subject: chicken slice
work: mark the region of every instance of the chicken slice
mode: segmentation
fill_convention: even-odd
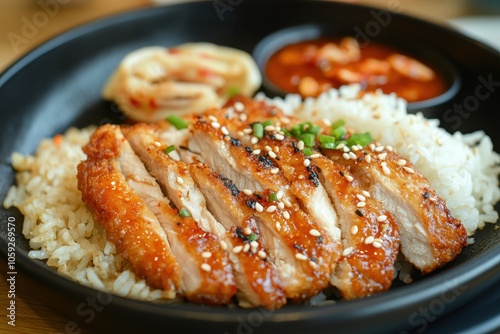
[[[128,183],[138,196],[143,199],[149,209],[156,217],[161,226],[165,231],[173,253],[180,266],[182,282],[182,289],[189,300],[213,304],[228,304],[236,291],[231,268],[227,255],[220,247],[218,238],[200,229],[192,218],[186,215],[181,216],[178,211],[170,206],[168,199],[164,196],[154,178],[150,176],[142,163],[135,154],[117,126],[108,130],[109,135],[114,137],[120,144],[118,148],[119,155],[117,159],[120,168]]]
[[[329,280],[340,255],[340,245],[336,243],[314,223],[300,210],[282,207],[274,202],[270,202],[265,199],[268,193],[258,194],[246,194],[242,192],[228,179],[220,175],[204,164],[190,165],[192,175],[207,199],[211,211],[222,224],[237,224],[244,229],[247,224],[255,223],[259,230],[252,233],[258,233],[258,244],[263,246],[269,257],[278,270],[278,274],[287,297],[294,300],[303,300],[318,293],[329,285]]]
[[[392,214],[383,208],[380,202],[374,200],[369,192],[364,191],[345,166],[339,165],[321,155],[313,160],[314,167],[317,172],[319,179],[332,199],[339,217],[339,222],[341,227],[344,246],[343,253],[336,272],[332,279],[332,284],[338,287],[345,299],[352,299],[367,296],[390,289],[394,276],[394,265],[399,249],[399,233]]]
[[[153,288],[164,289],[172,299],[181,288],[181,270],[173,254],[166,235],[155,215],[148,209],[146,204],[129,185],[120,170],[119,160],[121,143],[114,134],[114,127],[106,125],[98,129],[92,136],[89,142],[83,149],[88,158],[78,165],[78,188],[82,194],[82,199],[89,207],[105,230],[107,239],[116,245],[117,251],[129,264],[133,272],[138,276],[145,279]]]
[[[399,226],[401,250],[407,260],[423,273],[428,273],[442,266],[456,257],[467,243],[467,235],[462,223],[452,217],[443,199],[438,196],[426,178],[415,169],[409,161],[398,156],[390,147],[386,147],[372,143],[369,147],[352,152],[356,157],[349,157],[338,150],[324,150],[325,154],[339,163],[349,166],[352,172],[360,181],[364,187],[370,191],[374,198],[382,202],[384,207],[393,214]]]
[[[245,241],[237,236],[235,226],[227,225],[227,229],[219,223],[208,209],[204,196],[195,184],[189,173],[189,166],[181,161],[176,161],[163,152],[164,146],[156,135],[156,126],[141,124],[126,130],[126,136],[136,153],[144,163],[149,171],[168,195],[176,207],[186,208],[205,231],[210,231],[219,237],[224,248],[229,249],[229,258],[233,267],[233,272],[238,290],[237,296],[241,307],[255,307],[262,306],[272,309],[282,306],[286,302],[278,284],[274,289],[276,272],[260,258],[254,254],[246,252],[235,253],[230,250],[238,246],[245,247]]]

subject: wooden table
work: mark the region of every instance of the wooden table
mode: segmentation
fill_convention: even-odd
[[[21,56],[47,39],[80,24],[115,13],[141,7],[154,5],[152,1],[146,0],[71,0],[46,0],[42,1],[28,0],[1,0],[0,5],[0,72]],[[70,320],[53,310],[50,306],[50,300],[39,300],[32,297],[32,289],[30,281],[19,273],[16,277],[16,327],[9,326],[6,311],[8,305],[7,262],[2,257],[0,264],[1,271],[0,276],[0,333],[46,334],[57,333],[65,333],[65,328]],[[375,5],[381,8],[390,10],[394,4],[398,4],[401,11],[413,15],[419,16],[432,21],[442,22],[447,19],[460,16],[470,12],[465,0],[443,0],[438,2],[431,0],[367,0],[356,2]],[[38,27],[30,31],[26,26],[38,19]],[[93,333],[89,329],[82,325],[80,333]],[[174,0],[157,0],[157,3],[172,3]],[[41,3],[53,5],[43,7]]]

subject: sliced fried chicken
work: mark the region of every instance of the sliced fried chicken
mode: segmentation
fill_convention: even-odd
[[[423,273],[428,273],[442,266],[456,257],[467,243],[467,235],[462,223],[452,217],[443,199],[438,196],[426,178],[414,168],[409,161],[398,156],[391,147],[386,147],[371,143],[368,148],[355,150],[348,153],[337,150],[324,150],[325,154],[339,163],[349,166],[352,172],[374,197],[383,203],[383,206],[393,214],[399,226],[401,247],[401,251],[408,261]]]
[[[269,192],[262,194],[240,192],[230,180],[217,173],[202,163],[191,165],[191,174],[208,200],[209,208],[222,224],[238,224],[244,231],[248,224],[255,224],[259,229],[252,232],[258,235],[258,241],[253,245],[262,245],[265,249],[263,255],[269,258],[276,267],[284,290],[288,298],[295,300],[303,300],[318,293],[329,285],[329,280],[339,257],[339,246],[315,224],[300,210],[293,209],[265,200]]]
[[[208,209],[204,196],[195,184],[189,173],[189,166],[181,161],[177,161],[164,153],[164,144],[160,144],[161,140],[156,134],[157,127],[149,125],[141,124],[126,130],[126,136],[134,150],[143,162],[151,174],[168,194],[175,206],[186,208],[205,231],[210,231],[219,237],[224,248],[229,250],[229,257],[231,261],[238,290],[238,297],[240,306],[247,307],[255,307],[262,306],[273,309],[282,306],[285,300],[275,276],[275,271],[256,254],[245,252],[235,253],[230,250],[238,246],[245,247],[245,241],[237,236],[235,226],[227,225],[227,229],[217,221]]]
[[[231,268],[226,252],[220,248],[219,240],[211,234],[202,230],[190,216],[180,214],[178,210],[172,208],[153,177],[149,175],[146,169],[123,136],[118,126],[107,128],[107,135],[114,139],[118,143],[116,160],[122,173],[129,185],[144,202],[149,210],[154,214],[160,225],[166,233],[171,249],[179,266],[182,283],[182,289],[188,299],[199,302],[214,304],[228,304],[236,291]]]

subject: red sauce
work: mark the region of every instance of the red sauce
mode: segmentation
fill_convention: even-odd
[[[440,95],[446,91],[447,85],[444,79],[438,72],[426,65],[385,45],[375,43],[371,43],[361,48],[352,37],[342,39],[323,39],[301,42],[286,46],[271,56],[266,67],[266,74],[270,81],[283,90],[290,93],[300,93],[303,97],[310,96],[316,96],[330,88],[337,88],[344,84],[355,83],[360,83],[365,90],[371,92],[380,89],[387,94],[393,92],[411,102],[426,100]]]

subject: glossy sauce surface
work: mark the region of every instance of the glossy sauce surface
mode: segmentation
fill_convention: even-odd
[[[278,51],[270,57],[265,69],[266,75],[272,83],[288,93],[300,93],[303,97],[312,96],[317,96],[322,92],[331,88],[337,88],[343,84],[360,83],[365,90],[371,92],[381,89],[386,94],[393,92],[410,102],[422,101],[438,96],[447,90],[447,84],[445,80],[437,71],[406,54],[402,54],[394,48],[373,42],[361,48],[355,39],[348,37],[341,39],[322,39],[306,41],[288,45]]]

